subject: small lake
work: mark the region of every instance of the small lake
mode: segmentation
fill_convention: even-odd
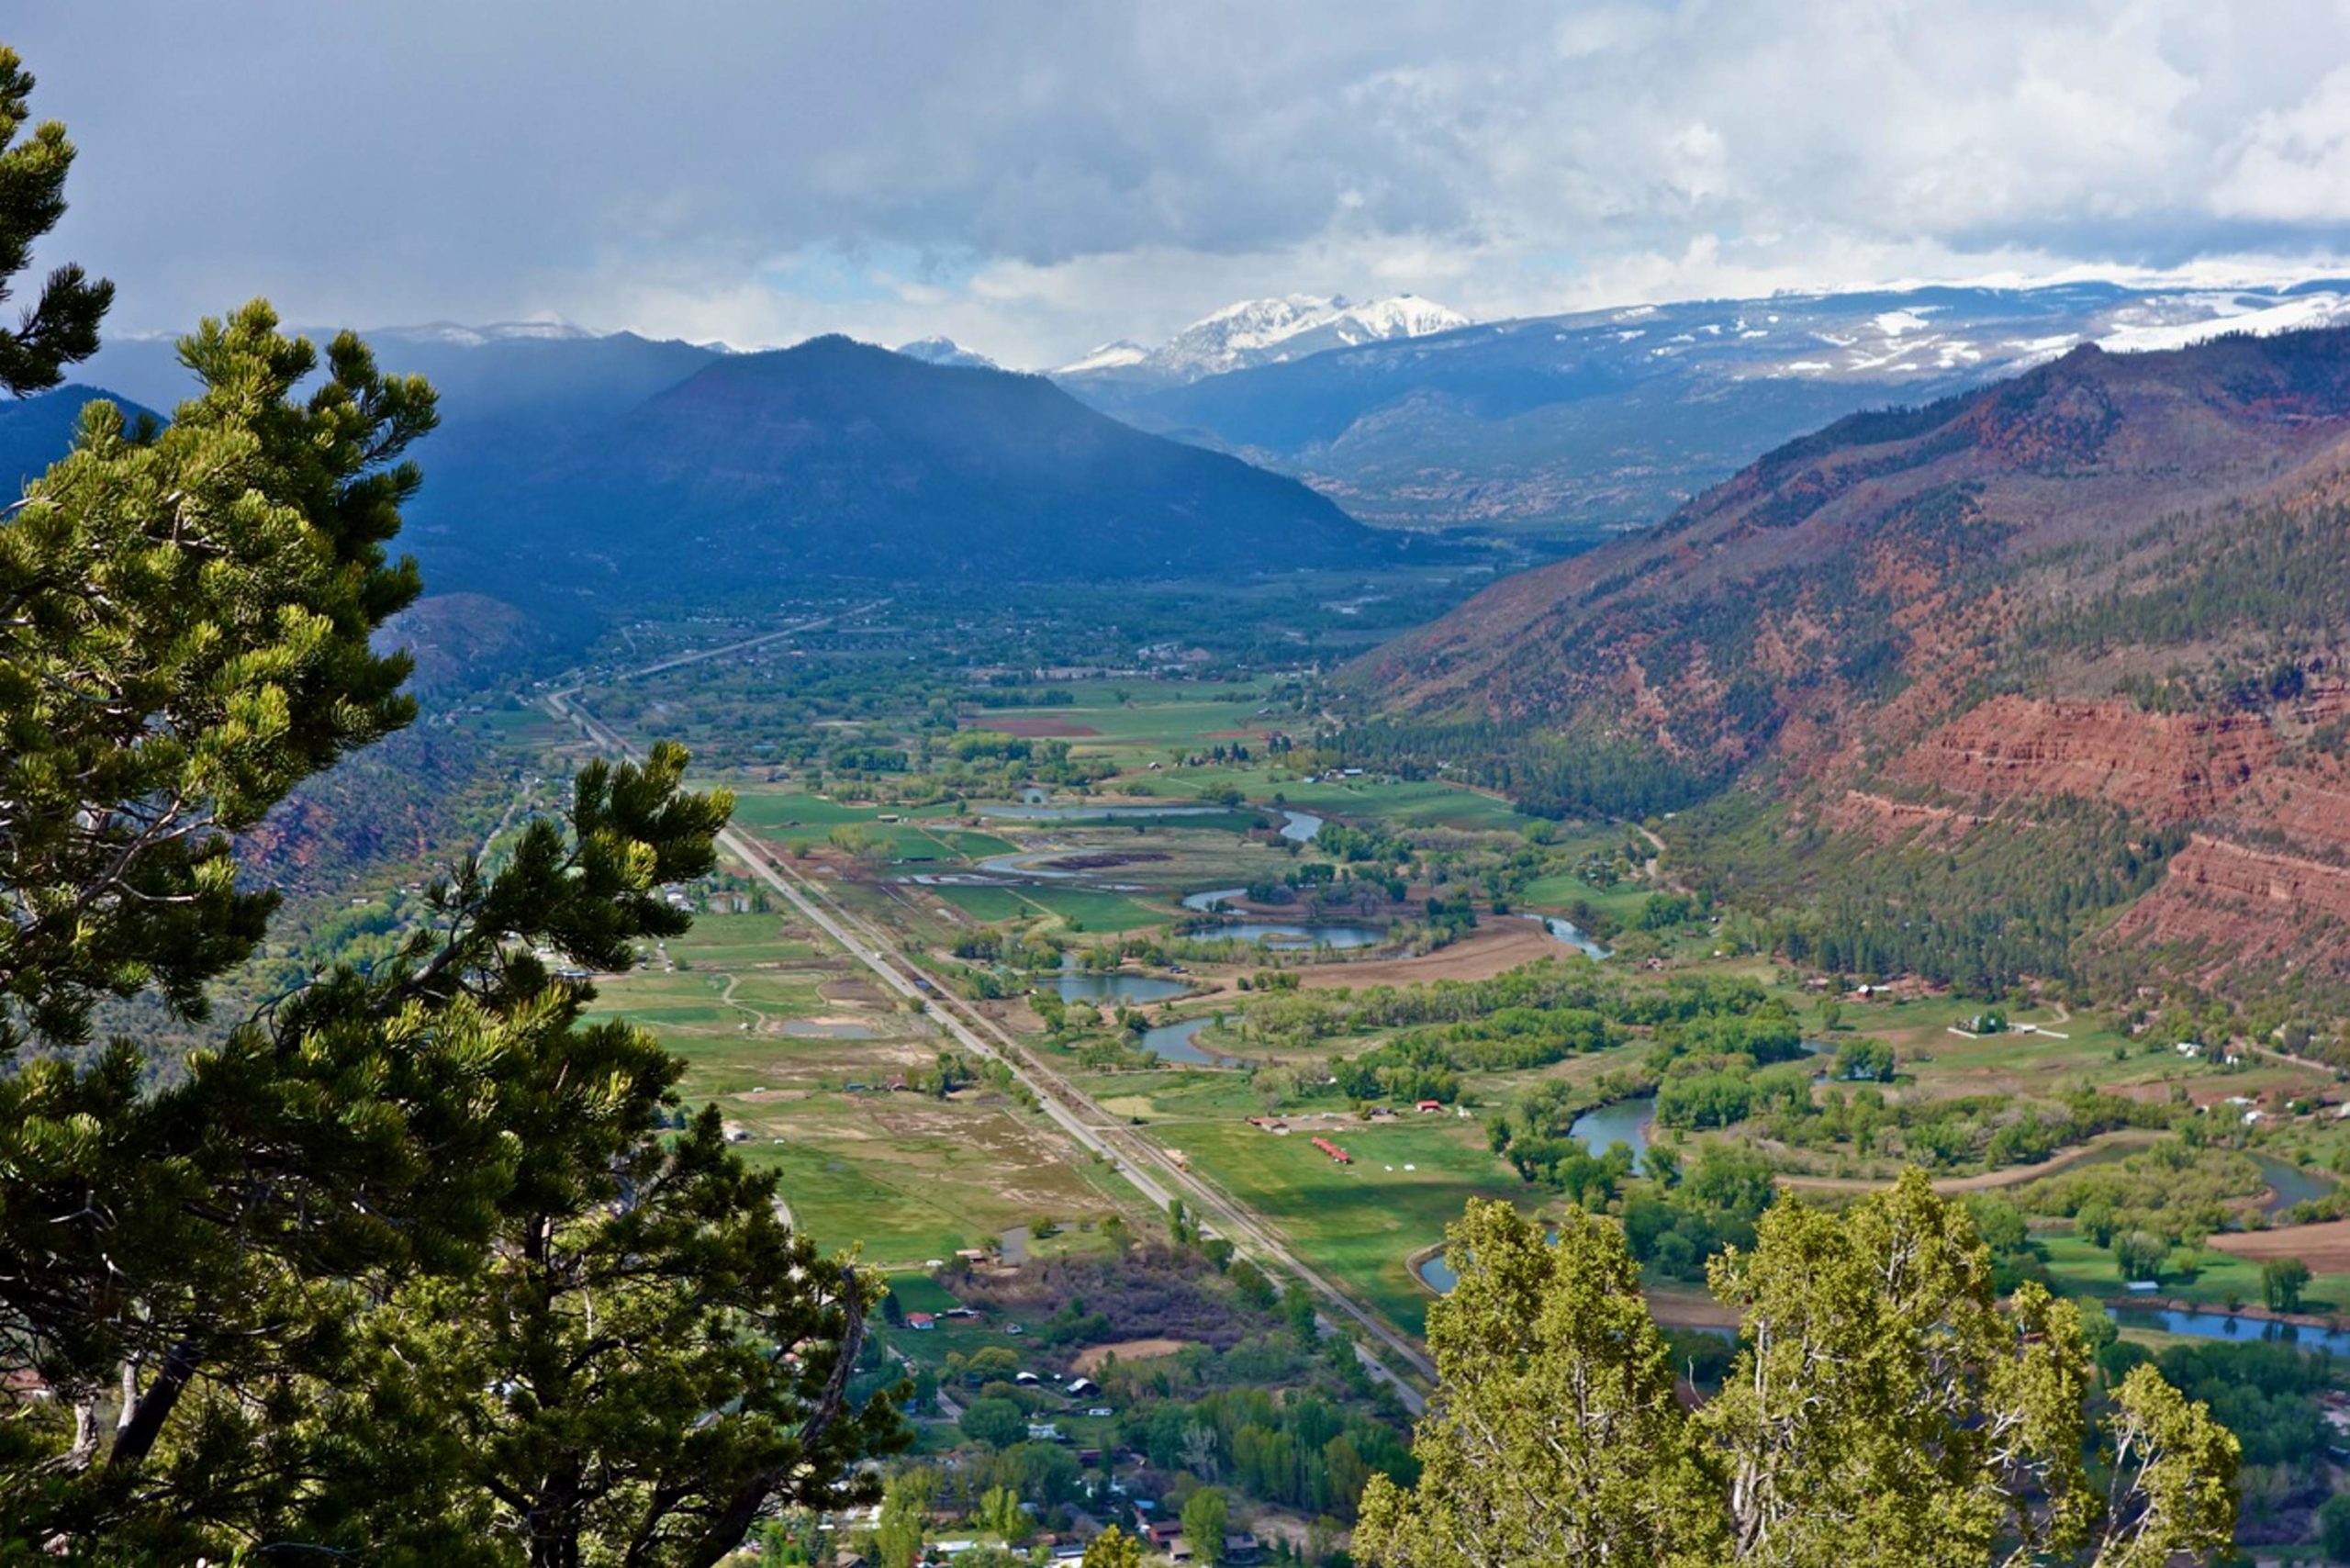
[[[2338,1331],[2227,1315],[2221,1312],[2177,1310],[2167,1308],[2111,1306],[2108,1309],[2117,1326],[2237,1343],[2270,1342],[2289,1345],[2304,1350],[2350,1356],[2350,1330]]]
[[[1196,939],[1230,939],[1251,943],[1260,941],[1275,948],[1304,948],[1325,946],[1336,949],[1350,949],[1376,946],[1387,937],[1384,928],[1333,924],[1290,923],[1248,919],[1227,922],[1208,929],[1187,934]]]
[[[1230,939],[1244,942],[1262,941],[1277,948],[1306,948],[1323,945],[1335,949],[1352,949],[1375,946],[1386,940],[1386,928],[1345,923],[1293,922],[1237,914],[1216,926],[1184,934],[1199,940]],[[1225,888],[1194,892],[1182,897],[1182,907],[1203,913],[1214,913],[1219,906],[1246,897],[1246,888]]]
[[[1142,1003],[1162,1002],[1186,994],[1191,988],[1181,980],[1121,971],[1091,972],[1073,967],[1073,956],[1065,956],[1063,970],[1058,977],[1058,992],[1064,1003],[1079,1001]]]
[[[1609,951],[1572,922],[1562,917],[1547,915],[1530,915],[1524,918],[1538,920],[1553,938],[1595,960],[1603,960],[1610,956]]]
[[[1648,1131],[1655,1114],[1656,1097],[1653,1093],[1613,1103],[1583,1113],[1570,1125],[1570,1136],[1581,1140],[1594,1155],[1604,1154],[1616,1141],[1629,1145],[1636,1158],[1644,1156],[1648,1147]]]
[[[1158,1025],[1145,1031],[1139,1042],[1143,1048],[1155,1052],[1162,1060],[1194,1065],[1221,1065],[1227,1059],[1207,1050],[1196,1044],[1196,1036],[1214,1021],[1212,1017],[1203,1017],[1181,1022]]]
[[[876,1031],[868,1025],[855,1021],[823,1022],[797,1019],[787,1021],[781,1028],[788,1037],[811,1039],[860,1040],[876,1038]]]

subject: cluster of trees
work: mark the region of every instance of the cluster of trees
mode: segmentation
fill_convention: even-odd
[[[1623,1036],[1596,1009],[1574,1007],[1546,1009],[1521,1005],[1503,1008],[1484,1016],[1399,1036],[1358,1057],[1337,1061],[1332,1070],[1340,1091],[1357,1101],[1435,1099],[1449,1103],[1459,1098],[1461,1072],[1530,1069],[1608,1047]]]
[[[1611,1201],[1634,1171],[1637,1163],[1628,1146],[1618,1142],[1604,1151],[1593,1151],[1570,1130],[1575,1119],[1593,1106],[1637,1091],[1642,1085],[1608,1075],[1586,1091],[1554,1080],[1539,1083],[1514,1098],[1488,1125],[1488,1138],[1495,1152],[1509,1160],[1524,1180],[1569,1194],[1574,1202],[1595,1205]]]
[[[1499,790],[1531,813],[1551,818],[1635,819],[1687,808],[1718,790],[1728,781],[1728,768],[1717,763],[1681,759],[1654,747],[1606,736],[1550,731],[1538,720],[1427,722],[1384,717],[1350,725],[1339,738],[1348,762],[1415,780],[1435,776],[1438,758],[1448,765],[1444,777],[1474,782]]]
[[[1622,1223],[1627,1244],[1636,1260],[1680,1281],[1703,1282],[1708,1260],[1729,1247],[1751,1248],[1756,1225],[1777,1193],[1768,1162],[1751,1151],[1730,1144],[1707,1145],[1684,1171],[1675,1157],[1652,1145],[1648,1161],[1652,1187],[1628,1194],[1623,1204]]]
[[[241,873],[238,842],[297,785],[411,722],[405,656],[378,653],[375,634],[420,592],[414,566],[386,553],[420,475],[404,453],[435,423],[431,388],[382,372],[354,336],[318,352],[257,304],[202,325],[181,347],[197,389],[162,429],[131,427],[105,402],[85,409],[73,447],[0,522],[0,1556],[178,1562],[284,1551],[452,1563],[715,1563],[774,1506],[837,1506],[871,1494],[858,1462],[902,1441],[888,1394],[852,1395],[875,1285],[778,1220],[774,1184],[728,1150],[714,1110],[671,1132],[680,1064],[632,1025],[585,1022],[590,990],[554,979],[540,950],[594,971],[626,968],[637,942],[687,929],[658,890],[707,873],[731,801],[682,790],[683,751],[578,768],[565,806],[523,826],[494,868],[460,864],[384,962],[328,969],[162,1072],[134,1039],[104,1034],[101,1007],[137,997],[186,1022],[205,1020],[218,980],[262,947],[279,901]],[[28,124],[31,77],[0,49],[0,286],[58,218],[72,151],[60,126]],[[0,330],[0,391],[39,390],[92,351],[111,291],[68,266],[52,273],[19,325]]]
[[[2209,1119],[2179,1114],[2178,1134],[2124,1158],[2047,1177],[2016,1189],[2014,1199],[2029,1214],[2073,1219],[2076,1232],[2095,1246],[2112,1248],[2117,1238],[2135,1234],[2154,1238],[2165,1254],[2173,1246],[2196,1244],[2227,1226],[2232,1207],[2264,1191],[2266,1181],[2257,1162],[2241,1150],[2203,1143]]]
[[[1243,1006],[1238,1026],[1244,1039],[1301,1048],[1318,1041],[1416,1025],[1461,1025],[1459,1043],[1497,1037],[1510,1030],[1487,1033],[1486,1020],[1500,1014],[1517,1020],[1565,1010],[1595,1014],[1613,1025],[1651,1027],[1667,1040],[1682,1040],[1694,1021],[1710,1017],[1793,1017],[1752,980],[1728,977],[1673,975],[1661,986],[1599,969],[1580,960],[1551,958],[1527,964],[1483,980],[1443,980],[1404,987],[1320,989],[1255,999]],[[1773,1038],[1786,1026],[1772,1023]]]
[[[1975,996],[1999,996],[2030,978],[2074,978],[2082,972],[2077,943],[2114,909],[2151,889],[2187,838],[2184,827],[2153,829],[2096,801],[2052,801],[2036,804],[2029,823],[1993,822],[1958,840],[1881,845],[1816,824],[1780,833],[1780,809],[1739,797],[1728,797],[1679,819],[1674,838],[1677,857],[1725,900],[1776,912],[1757,923],[1757,939],[1797,966],[1875,978],[1914,973]]]
[[[1914,1172],[1841,1215],[1781,1203],[1761,1219],[1754,1246],[1711,1270],[1713,1294],[1740,1316],[1743,1338],[1718,1393],[1692,1410],[1676,1394],[1674,1357],[1642,1301],[1637,1264],[1615,1225],[1570,1209],[1552,1236],[1504,1204],[1476,1204],[1448,1235],[1461,1282],[1429,1312],[1428,1338],[1445,1394],[1417,1427],[1417,1484],[1373,1479],[1364,1499],[1357,1554],[1386,1568],[1628,1561],[1687,1564],[2097,1562],[2110,1568],[2146,1568],[2228,1548],[2235,1522],[2239,1444],[2208,1410],[2146,1365],[2100,1386],[2078,1312],[2033,1284],[1999,1302],[1986,1253],[1966,1215]]]
[[[2262,1540],[2290,1540],[2304,1533],[2301,1528],[2277,1529],[2282,1525],[2302,1526],[2309,1513],[2333,1491],[2327,1454],[2338,1439],[2327,1422],[2321,1398],[2332,1386],[2339,1364],[2288,1345],[2271,1343],[2181,1343],[2154,1353],[2143,1345],[2115,1338],[2096,1352],[2100,1372],[2109,1383],[2118,1383],[2140,1366],[2149,1366],[2189,1399],[2202,1403],[2241,1446],[2243,1467],[2238,1476],[2246,1535],[2260,1528]]]
[[[1158,1470],[1187,1473],[1206,1483],[1225,1484],[1248,1496],[1303,1512],[1351,1521],[1371,1474],[1385,1473],[1407,1479],[1416,1473],[1406,1438],[1393,1425],[1319,1395],[1277,1396],[1256,1387],[1210,1391],[1187,1405],[1167,1400],[1149,1405],[1122,1419],[1121,1435]]]

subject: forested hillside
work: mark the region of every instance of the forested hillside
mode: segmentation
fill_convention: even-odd
[[[1041,377],[934,364],[833,336],[779,352],[725,357],[616,419],[582,431],[532,468],[517,465],[498,483],[441,497],[434,507],[455,553],[436,579],[529,599],[555,593],[641,602],[647,595],[723,596],[809,577],[934,580],[977,573],[1002,579],[1143,578],[1368,563],[1392,554],[1392,546],[1303,486],[1222,455],[1145,434],[1090,410]]]
[[[2246,972],[2328,990],[2350,983],[2350,691],[2340,663],[2350,634],[2350,333],[2330,330],[2132,356],[2085,349],[2012,381],[1919,409],[1857,415],[1775,451],[1642,536],[1500,583],[1453,614],[1357,664],[1348,679],[1385,717],[1359,726],[1353,745],[1364,757],[1472,774],[1543,810],[1634,815],[1690,809],[1672,835],[1689,869],[1781,911],[1796,948],[1835,969],[1925,970],[1988,984],[2029,974],[2117,972],[2154,953],[2172,973],[2207,982]]]

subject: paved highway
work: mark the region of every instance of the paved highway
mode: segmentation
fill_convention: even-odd
[[[1171,1208],[1178,1195],[1241,1253],[1290,1272],[1332,1309],[1376,1338],[1432,1383],[1437,1371],[1426,1353],[1297,1258],[1280,1237],[1215,1187],[1182,1169],[1158,1146],[1132,1133],[993,1020],[961,999],[939,991],[870,924],[840,906],[828,890],[732,826],[721,832],[718,843],[897,994],[914,1001],[966,1049],[984,1059],[1001,1062],[1029,1088],[1046,1114],[1080,1147],[1109,1161],[1144,1197],[1164,1211]],[[575,700],[576,689],[547,695],[550,710],[577,725],[593,743],[614,755],[642,761],[642,753]],[[1415,1416],[1425,1408],[1423,1394],[1360,1345],[1357,1350],[1368,1371],[1390,1383]],[[647,669],[672,667],[672,660]]]

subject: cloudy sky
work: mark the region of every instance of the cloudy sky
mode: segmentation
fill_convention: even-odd
[[[80,150],[68,218],[42,260],[77,259],[121,286],[117,330],[168,330],[259,293],[297,321],[373,325],[557,316],[588,326],[765,346],[834,329],[887,342],[942,331],[1017,365],[1054,364],[1113,336],[1155,340],[1226,300],[1274,292],[1419,293],[1485,319],[1619,302],[1897,281],[2157,271],[2237,277],[2342,270],[2350,252],[2350,1],[1695,0],[1683,5],[1168,0],[25,0],[0,27],[40,79],[36,111],[65,119]]]

